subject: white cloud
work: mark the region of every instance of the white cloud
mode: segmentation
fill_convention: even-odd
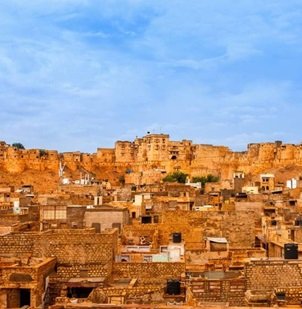
[[[47,4],[43,1],[15,1],[4,3],[0,15],[0,99],[2,131],[2,138],[15,141],[17,137],[23,138],[27,144],[62,149],[75,147],[79,149],[92,151],[100,145],[109,146],[120,136],[130,138],[148,131],[166,131],[174,138],[189,138],[199,142],[216,141],[220,144],[229,143],[241,144],[249,138],[272,137],[282,124],[282,130],[289,139],[295,139],[298,135],[295,124],[281,117],[296,118],[302,96],[298,89],[301,82],[297,74],[302,68],[291,56],[298,58],[301,51],[301,3],[297,1],[273,1],[247,0],[235,4],[229,0],[218,1],[172,1],[143,1],[135,0],[111,1],[57,0]],[[243,132],[238,136],[238,125]],[[291,112],[286,106],[291,102]],[[262,121],[267,124],[263,130]]]

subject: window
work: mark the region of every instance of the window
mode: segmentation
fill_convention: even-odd
[[[286,296],[285,292],[283,292],[279,291],[281,292],[276,292],[277,301],[278,300],[285,300]]]
[[[152,262],[152,256],[150,255],[145,255],[143,258],[143,262]]]
[[[54,208],[49,208],[47,209],[43,209],[43,213],[42,215],[43,219],[50,220],[56,219],[55,218],[55,213]]]
[[[56,219],[66,219],[66,207],[64,206],[58,206],[56,207],[56,211],[55,215]]]
[[[130,262],[130,256],[128,255],[121,255],[120,257],[120,261],[123,262]]]
[[[168,246],[160,246],[160,252],[168,252]]]
[[[43,207],[42,214],[43,219],[48,220],[62,219],[66,219],[66,206],[45,206],[47,207]]]

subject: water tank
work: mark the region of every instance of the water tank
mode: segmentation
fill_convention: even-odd
[[[288,244],[284,244],[284,258],[287,259],[298,259],[298,244],[290,243],[286,243]]]
[[[181,233],[177,232],[178,233],[173,233],[172,235],[172,239],[173,243],[181,243],[182,238],[181,237]]]
[[[21,213],[20,202],[21,201],[14,201],[13,204],[13,213],[15,214],[19,214]]]
[[[179,280],[175,280],[171,279],[167,281],[167,294],[170,295],[180,295],[181,290],[180,287],[180,282]]]

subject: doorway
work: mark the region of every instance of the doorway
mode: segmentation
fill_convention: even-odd
[[[31,301],[30,300],[31,296],[30,289],[20,289],[20,307],[26,306],[30,306]]]

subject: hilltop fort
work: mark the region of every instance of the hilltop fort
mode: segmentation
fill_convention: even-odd
[[[81,177],[85,172],[98,179],[106,179],[113,183],[117,183],[120,177],[125,177],[126,183],[147,184],[159,181],[167,174],[176,171],[183,171],[191,177],[211,174],[216,175],[223,181],[227,182],[233,178],[234,171],[243,171],[249,181],[256,181],[260,173],[274,172],[278,181],[284,182],[286,178],[298,176],[302,168],[302,145],[284,144],[280,141],[265,143],[259,143],[249,144],[245,152],[235,152],[224,146],[216,146],[205,144],[195,144],[190,140],[175,141],[171,140],[168,134],[149,134],[141,138],[137,138],[133,141],[116,141],[114,148],[98,148],[96,153],[67,152],[61,153],[54,150],[28,149],[19,149],[2,142],[0,144],[0,180],[3,184],[6,181],[24,183],[34,183],[39,190],[46,191],[45,183],[49,189],[55,188],[59,181],[58,171],[60,164],[64,166],[64,177],[73,180]],[[20,175],[16,181],[15,175]],[[46,181],[36,181],[40,178]]]

